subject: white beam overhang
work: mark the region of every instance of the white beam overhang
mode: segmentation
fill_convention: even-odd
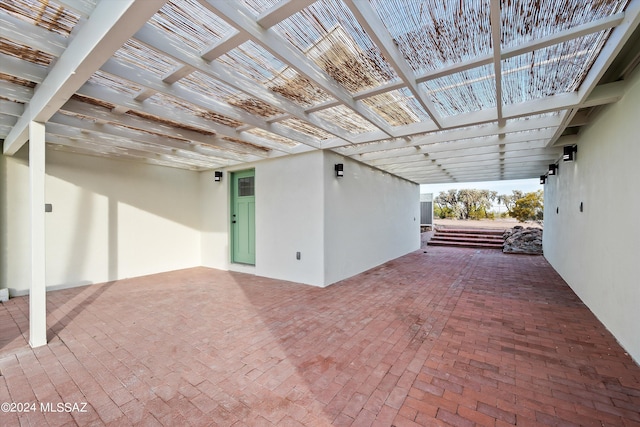
[[[43,83],[39,85],[23,114],[4,142],[3,153],[13,155],[28,140],[28,126],[31,121],[46,122],[86,81],[118,48],[164,4],[167,0],[147,0],[142,2],[131,0],[124,0],[117,2],[100,2],[94,12],[72,41],[48,74]]]
[[[221,64],[214,62],[209,63],[193,52],[186,51],[179,41],[172,39],[163,32],[151,25],[147,24],[138,31],[134,36],[136,40],[152,49],[159,51],[173,60],[190,66],[212,78],[219,80],[235,89],[274,106],[297,118],[306,121],[331,134],[348,141],[348,135],[343,129],[317,117],[307,114],[301,107],[289,100],[242,76],[238,73]]]
[[[166,124],[159,124],[131,115],[118,115],[105,108],[74,100],[69,100],[60,110],[81,116],[93,118],[97,121],[109,123],[114,123],[155,134],[163,134],[170,138],[187,140],[206,147],[217,147],[234,153],[245,154],[262,157],[268,157],[269,154],[257,148],[253,148],[249,145],[243,146],[241,153],[237,144],[224,140],[218,136],[205,134],[191,130],[180,128],[176,128]]]

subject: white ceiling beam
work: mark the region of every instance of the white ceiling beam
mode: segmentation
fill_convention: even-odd
[[[436,107],[425,92],[416,82],[415,74],[405,59],[383,23],[369,2],[354,0],[344,0],[344,2],[380,50],[383,56],[394,69],[403,82],[427,113],[433,122],[441,129],[440,118],[436,111]]]
[[[56,0],[56,4],[57,3],[66,8],[85,18],[91,15],[96,6],[96,5],[93,1],[79,0]]]
[[[242,109],[220,101],[203,93],[198,93],[179,84],[169,85],[158,80],[155,74],[118,59],[112,58],[105,62],[101,68],[105,72],[134,83],[147,89],[151,89],[202,108],[250,125],[316,148],[320,148],[322,143],[319,139],[278,124],[269,124],[263,119]]]
[[[282,0],[275,5],[261,14],[257,18],[257,22],[262,28],[267,29],[307,7],[315,2],[317,0]]]
[[[160,152],[155,152],[142,145],[138,146],[138,144],[127,142],[127,146],[117,145],[108,138],[101,137],[96,135],[85,134],[78,137],[71,137],[50,132],[46,135],[46,141],[53,144],[93,151],[98,154],[107,154],[125,156],[130,157],[160,160],[172,165],[172,166],[181,165],[189,167],[195,167],[199,169],[212,169],[220,167],[216,162],[207,162],[198,160],[188,159],[175,154],[171,154]]]
[[[127,109],[146,113],[161,118],[168,118],[173,121],[181,123],[210,132],[214,132],[222,136],[238,139],[251,144],[256,144],[273,150],[291,154],[297,152],[296,147],[290,147],[283,144],[262,138],[255,137],[249,134],[237,132],[235,129],[170,107],[153,104],[146,102],[141,103],[125,99],[121,93],[103,86],[99,86],[91,83],[86,83],[77,92],[78,94],[96,99],[100,99],[118,106],[127,107]]]
[[[413,154],[393,156],[368,161],[369,164],[380,166],[388,164],[395,164],[406,163],[424,160],[426,158],[430,159],[451,158],[459,156],[466,156],[490,152],[509,151],[524,150],[542,148],[546,148],[546,142],[548,138],[534,139],[521,137],[508,140],[505,137],[505,143],[498,142],[498,137],[491,137],[484,141],[480,141],[476,144],[467,144],[449,148],[447,143],[440,146],[436,146],[431,149],[414,150]],[[553,132],[545,132],[549,134]],[[512,135],[515,137],[519,135]]]
[[[108,123],[102,124],[94,121],[68,115],[58,113],[51,118],[50,123],[71,127],[90,132],[104,134],[124,140],[138,141],[149,144],[156,145],[184,152],[190,152],[203,158],[215,159],[221,163],[234,164],[240,162],[248,162],[261,160],[262,157],[247,154],[243,155],[227,151],[204,146],[186,141],[172,138],[139,130],[134,130],[126,127],[113,125]]]
[[[612,30],[605,44],[587,74],[577,92],[580,103],[584,102],[594,89],[606,71],[620,51],[626,42],[638,26],[640,22],[640,0],[631,0],[626,9],[624,17],[621,23]],[[563,124],[554,137],[549,141],[549,145],[553,145],[557,139],[561,136],[564,129],[571,121],[577,110],[569,110],[564,115],[563,120]]]
[[[17,84],[2,80],[0,80],[0,93],[2,93],[2,97],[26,105],[32,97],[34,92],[34,89]]]
[[[500,156],[499,153],[494,153],[468,157],[445,159],[435,159],[435,164],[447,168],[473,166],[489,165],[493,162],[500,162],[517,161],[524,162],[547,161],[556,161],[561,154],[561,150],[554,153],[547,153],[543,151],[532,154],[524,154],[519,152],[505,153],[504,157]],[[393,167],[387,165],[384,169],[397,174],[409,173],[421,170],[429,165],[432,160],[426,159],[423,164],[398,165]]]
[[[210,77],[214,78],[235,89],[274,106],[299,119],[310,123],[331,134],[348,141],[350,137],[345,130],[320,118],[309,115],[297,104],[253,81],[248,79],[226,66],[216,62],[209,63],[195,53],[187,51],[181,42],[173,38],[151,25],[147,24],[136,33],[134,37],[141,43],[161,52],[165,55],[174,60],[191,66]]]
[[[47,140],[47,149],[67,153],[71,153],[86,156],[102,158],[106,158],[112,160],[141,163],[140,162],[152,165],[162,166],[197,171],[206,170],[203,168],[190,165],[180,164],[166,160],[162,160],[157,158],[151,158],[143,153],[138,154],[134,154],[130,151],[126,153],[116,147],[108,147],[101,153],[89,148],[81,147],[79,142],[71,139],[54,135],[52,138],[57,141]]]
[[[245,42],[250,39],[246,33],[242,33],[236,30],[232,32],[221,39],[211,44],[199,52],[201,58],[207,61],[212,61]]]
[[[429,135],[414,137],[410,141],[400,140],[370,144],[359,146],[343,147],[337,150],[341,154],[352,156],[358,154],[362,155],[366,159],[369,153],[400,148],[412,147],[418,145],[431,144],[494,135],[502,133],[520,132],[558,126],[560,122],[560,118],[553,116],[545,116],[524,120],[508,121],[504,127],[500,127],[497,123],[490,123],[473,129],[463,128],[447,131],[436,132]]]
[[[192,73],[196,70],[192,66],[181,64],[177,66],[172,70],[161,78],[162,82],[166,84],[172,84]]]
[[[493,66],[496,91],[496,108],[498,124],[502,126],[505,124],[502,109],[502,77],[501,54],[501,4],[500,0],[491,0],[490,7],[491,41],[492,39],[493,57]]]
[[[152,133],[167,135],[168,138],[188,140],[204,147],[217,147],[224,150],[230,150],[229,154],[240,152],[238,144],[223,139],[215,135],[209,135],[194,131],[175,127],[165,124],[155,123],[151,121],[131,115],[117,116],[104,107],[97,106],[76,100],[70,100],[60,109],[66,112],[94,118],[98,121],[110,123],[117,123],[129,127]],[[257,148],[253,148],[248,144],[242,147],[242,154],[261,157],[268,157],[268,153]],[[238,161],[242,158],[234,158]]]
[[[530,41],[520,45],[503,49],[500,56],[502,60],[561,43],[572,39],[581,37],[619,25],[624,17],[625,13],[620,13],[588,23],[584,24],[538,39]],[[416,76],[416,81],[420,83],[486,65],[492,64],[495,61],[493,55],[485,55],[470,60],[440,68],[437,70],[427,72]]]
[[[46,122],[107,59],[130,38],[133,33],[142,25],[164,4],[167,0],[148,0],[141,2],[130,0],[123,0],[116,2],[104,1],[98,4],[94,12],[72,41],[48,74],[43,83],[39,85],[23,114],[4,142],[4,154],[14,155],[28,139],[28,125],[33,121]]]
[[[416,76],[416,82],[421,83],[458,73],[482,66],[492,64],[493,62],[493,55],[486,55],[477,58],[443,67],[436,70],[426,72]]]
[[[47,69],[44,67],[6,54],[0,53],[0,73],[9,75],[36,83],[41,83],[45,78],[47,74]]]
[[[537,50],[541,49],[598,32],[617,26],[623,21],[625,14],[626,13],[622,12],[583,24],[543,37],[530,41],[520,45],[503,49],[501,57],[503,60]]]
[[[151,154],[151,158],[156,154],[172,156],[181,160],[204,167],[220,167],[227,166],[231,163],[223,159],[212,157],[188,150],[167,146],[150,141],[142,135],[137,139],[122,138],[117,135],[92,131],[52,122],[46,124],[47,138],[50,139],[52,135],[56,135],[70,138],[78,140],[80,144],[87,142],[93,142],[104,146],[121,147]]]
[[[513,162],[507,165],[501,165],[499,162],[487,163],[472,167],[467,166],[459,167],[432,167],[423,171],[407,174],[413,177],[426,177],[430,175],[437,175],[445,171],[458,176],[482,176],[487,174],[506,173],[525,171],[528,174],[532,174],[532,177],[536,177],[542,174],[541,171],[545,171],[548,165],[546,160],[542,160],[534,163],[528,162]]]
[[[32,50],[44,52],[55,57],[60,57],[67,47],[69,39],[60,34],[55,33],[43,27],[36,26],[26,21],[3,12],[0,16],[0,28],[2,28],[2,37],[22,45],[29,46]]]
[[[387,122],[364,105],[353,100],[348,91],[300,52],[291,47],[281,36],[271,29],[265,30],[252,19],[244,8],[237,4],[210,0],[197,0],[204,6],[225,20],[239,31],[248,33],[252,39],[283,62],[291,66],[312,82],[340,101],[344,105],[358,113],[390,136],[394,136],[392,129]]]
[[[16,117],[18,117],[22,115],[24,111],[24,104],[19,103],[6,100],[0,98],[0,115],[6,115]]]

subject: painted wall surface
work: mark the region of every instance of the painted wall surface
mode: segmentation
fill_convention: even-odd
[[[65,287],[102,282],[201,265],[199,179],[198,173],[162,167],[48,151],[45,188],[47,203],[53,204],[53,212],[46,214],[46,282],[48,287]],[[29,240],[28,163],[23,157],[3,157],[5,193],[2,254],[3,266],[0,287],[7,287],[15,294],[25,293],[29,287]]]
[[[202,266],[224,270],[229,270],[230,247],[229,242],[229,195],[230,177],[228,171],[224,171],[222,181],[216,183],[213,171],[201,172],[199,177],[200,181],[201,219],[201,244]]]
[[[324,158],[325,184],[325,284],[331,284],[413,251],[420,249],[420,197],[418,185],[371,168],[365,165],[327,151]],[[344,177],[338,179],[332,171],[336,163],[344,163]]]
[[[323,230],[324,226],[323,195],[323,156],[321,152],[312,152],[263,162],[256,165],[256,275],[320,286],[324,286]],[[300,252],[300,260],[296,259],[296,252]]]
[[[620,101],[607,107],[579,136],[576,162],[560,162],[558,176],[549,178],[545,187],[545,228],[543,240],[545,257],[584,302],[636,361],[640,363],[640,282],[637,265],[640,260],[640,228],[638,221],[640,202],[638,187],[640,180],[640,145],[638,141],[640,126],[638,115],[640,108],[640,73],[636,72],[634,78],[629,81],[625,95]],[[580,213],[581,202],[584,209]]]
[[[255,168],[256,184],[256,264],[254,269],[248,271],[256,275],[318,286],[326,286],[418,249],[420,245],[419,224],[419,186],[333,154],[318,151],[243,165],[242,169]],[[244,271],[229,262],[229,170],[224,170],[224,184],[213,183],[213,173],[202,173],[203,226],[202,251],[204,266]],[[334,164],[338,162],[348,165],[344,179],[335,179]],[[296,252],[300,252],[300,260],[296,259]]]
[[[323,253],[322,246],[323,242],[322,155],[319,151],[292,156],[272,159],[254,163],[245,164],[240,167],[225,170],[222,183],[213,182],[213,172],[201,173],[203,221],[202,253],[204,266],[228,270],[247,272],[261,276],[319,286],[324,284]],[[233,171],[255,169],[256,221],[256,262],[254,268],[230,263],[229,212],[230,175]],[[296,259],[296,251],[301,253],[300,260]]]

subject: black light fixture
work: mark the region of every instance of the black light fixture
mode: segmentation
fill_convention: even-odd
[[[222,181],[223,173],[222,171],[215,171],[214,174],[214,179],[216,182],[220,182]]]
[[[557,175],[558,169],[558,165],[554,164],[549,164],[548,171],[548,176]]]
[[[575,159],[575,153],[577,153],[577,145],[571,145],[567,146],[563,146],[563,161],[568,162],[574,161]]]
[[[540,184],[544,184],[546,183],[547,175],[540,175]]]
[[[342,163],[337,163],[339,164],[335,164],[334,168],[336,176],[337,177],[343,177],[344,175],[344,167]]]

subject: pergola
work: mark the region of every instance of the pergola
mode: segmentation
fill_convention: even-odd
[[[571,145],[580,126],[587,125],[592,108],[617,101],[623,94],[624,76],[637,62],[637,49],[625,68],[606,73],[639,24],[640,0],[527,0],[420,0],[169,0],[2,0],[0,7],[0,139],[4,139],[4,154],[14,155],[29,138],[30,122],[46,123],[43,135],[49,149],[197,170],[213,170],[262,159],[326,149],[418,183],[516,179],[536,177],[560,157],[563,145]]]

